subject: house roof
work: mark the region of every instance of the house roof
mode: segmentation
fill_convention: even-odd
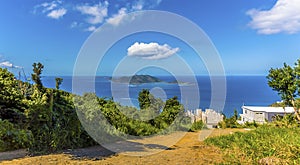
[[[268,107],[252,106],[242,106],[242,109],[246,109],[257,112],[267,112],[282,113],[292,113],[294,112],[294,108],[292,107],[284,107],[286,108],[280,107]]]

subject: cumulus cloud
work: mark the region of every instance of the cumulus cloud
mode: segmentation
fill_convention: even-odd
[[[108,7],[109,3],[106,1],[103,3],[99,2],[101,3],[93,5],[84,4],[86,5],[77,6],[77,8],[75,8],[83,14],[88,15],[90,16],[87,18],[87,22],[91,24],[97,24],[102,23],[105,17],[107,17],[108,13]]]
[[[250,16],[252,19],[250,23],[249,24],[250,27],[257,30],[259,34],[267,34],[286,33],[291,34],[296,33],[300,31],[300,1],[298,0],[278,0],[274,6],[269,10],[263,10],[253,9],[249,10],[246,14]]]
[[[129,56],[133,56],[140,57],[144,59],[153,60],[163,59],[171,56],[175,54],[179,51],[179,48],[171,48],[168,44],[160,45],[157,43],[152,42],[150,43],[140,43],[136,42],[127,49],[127,55]]]
[[[52,10],[49,14],[48,12],[47,16],[54,19],[58,19],[64,16],[67,12],[67,10],[63,8],[60,9],[54,10]]]
[[[126,8],[122,8],[117,12],[119,13],[112,16],[112,17],[107,19],[107,21],[108,23],[113,25],[116,26],[120,24],[125,16],[126,16],[127,12],[127,9]]]
[[[0,62],[0,66],[4,67],[15,68],[20,68],[18,69],[22,68],[23,68],[23,67],[15,65],[14,66],[11,62],[7,61],[3,61],[5,62]]]

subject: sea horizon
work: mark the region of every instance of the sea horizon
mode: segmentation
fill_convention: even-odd
[[[120,98],[116,101],[121,103],[121,105],[126,105],[129,98],[131,100],[133,106],[138,107],[138,102],[137,100],[139,91],[143,89],[150,89],[158,88],[162,89],[165,93],[167,99],[177,96],[179,101],[184,105],[186,110],[194,110],[199,108],[203,110],[211,108],[217,111],[223,113],[227,116],[232,116],[235,108],[240,114],[242,111],[241,106],[245,105],[260,106],[268,106],[273,103],[281,100],[277,93],[271,89],[268,85],[266,76],[258,75],[259,76],[248,75],[240,76],[242,75],[236,76],[230,75],[226,76],[226,96],[224,105],[224,109],[214,109],[214,105],[210,105],[211,97],[211,91],[210,76],[201,75],[195,76],[198,84],[199,89],[200,101],[191,99],[187,100],[181,100],[180,88],[178,84],[172,84],[164,83],[174,80],[175,78],[171,76],[162,76],[160,75],[155,77],[159,78],[165,82],[158,83],[149,83],[134,85],[128,87],[129,94],[128,98],[124,97]],[[107,78],[111,76],[95,76],[95,89],[94,93],[99,97],[103,97],[112,98],[111,81]],[[51,88],[55,88],[55,77],[59,77],[64,78],[60,89],[67,91],[72,93],[72,80],[73,76],[43,76],[42,81],[45,87]],[[77,77],[87,78],[91,81],[90,76],[79,76]],[[123,89],[114,89],[117,91],[123,91]],[[193,103],[199,101],[199,104],[195,104]],[[191,77],[189,76],[183,76],[186,77]],[[82,94],[86,92],[82,92]]]

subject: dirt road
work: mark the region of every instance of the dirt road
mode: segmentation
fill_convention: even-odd
[[[167,145],[172,143],[170,141],[165,139],[175,138],[183,135],[179,133],[176,133],[169,135],[160,136],[139,140],[132,141],[133,146],[139,148],[143,147],[143,150],[136,151],[135,148],[131,151],[127,149],[116,153],[111,152],[102,147],[93,147],[66,152],[59,154],[53,154],[41,156],[29,157],[21,158],[8,161],[2,161],[0,163],[5,165],[10,164],[24,165],[41,164],[41,165],[48,164],[87,164],[159,164],[212,164],[219,163],[223,161],[222,153],[218,148],[205,145],[201,140],[207,136],[216,136],[231,133],[237,131],[245,131],[241,129],[217,129],[211,132],[204,131],[198,132],[188,132],[174,145]],[[159,146],[169,146],[165,148]]]

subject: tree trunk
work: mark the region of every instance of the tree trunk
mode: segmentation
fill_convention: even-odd
[[[300,118],[299,111],[296,106],[295,104],[295,100],[293,98],[292,103],[292,105],[294,109],[295,113],[296,116],[298,121],[300,121]]]

